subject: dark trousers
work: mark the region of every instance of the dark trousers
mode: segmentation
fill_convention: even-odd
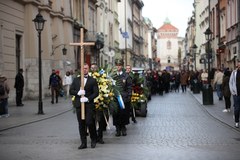
[[[233,96],[234,102],[234,110],[235,122],[238,123],[239,121],[240,106],[240,96],[233,95],[235,96]]]
[[[8,98],[3,98],[5,99],[0,99],[0,115],[3,115],[8,114]]]
[[[182,91],[182,92],[186,92],[186,86],[188,85],[181,85]]]
[[[89,129],[89,133],[90,135],[91,141],[96,142],[97,138],[96,127],[95,123],[95,119],[94,119],[93,115],[87,115],[92,117],[90,118],[84,117],[88,120],[82,120],[81,117],[81,108],[76,108],[76,112],[78,121],[80,137],[82,144],[87,144],[87,135],[86,131],[87,127]],[[88,114],[86,110],[86,115]]]
[[[224,96],[225,101],[225,105],[226,109],[230,109],[231,105],[231,97],[228,97]]]
[[[170,82],[166,82],[165,85],[165,93],[169,93],[170,86]]]
[[[16,105],[21,105],[22,103],[23,89],[16,89]]]
[[[99,125],[97,132],[97,139],[99,140],[103,138],[103,131],[107,130],[106,129],[107,124],[105,119],[104,114],[105,111],[97,111],[97,121]]]
[[[51,87],[51,95],[52,101],[50,102],[54,103],[54,95],[56,99],[56,103],[58,103],[59,91],[59,87]]]
[[[124,126],[128,124],[129,124],[130,112],[130,105],[129,103],[125,103],[125,109],[120,109],[120,108],[119,106],[118,110],[119,111],[113,112],[113,125],[116,126]]]
[[[130,102],[130,113],[131,119],[132,121],[136,121],[136,114],[135,116],[136,111],[135,113],[135,109],[131,104]]]

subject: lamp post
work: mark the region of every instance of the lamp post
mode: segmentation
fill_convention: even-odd
[[[38,114],[44,114],[43,110],[42,99],[42,77],[41,75],[42,69],[41,52],[41,33],[44,27],[44,24],[46,20],[44,20],[43,16],[39,13],[38,13],[33,21],[35,25],[35,27],[38,33],[38,42],[39,48],[38,52],[39,56],[39,95],[38,110]]]
[[[194,66],[195,72],[197,70],[196,67],[196,49],[198,48],[196,44],[195,43],[192,47],[193,51],[194,61]]]
[[[211,57],[210,48],[210,41],[212,37],[211,38],[212,34],[212,30],[211,32],[210,28],[207,28],[205,32],[204,32],[206,40],[207,40],[207,45],[206,49],[207,53],[208,67],[208,84],[211,84],[210,77],[210,55]]]
[[[210,45],[210,40],[212,39],[211,35],[212,37],[212,32],[209,27],[204,33],[206,37],[207,43],[206,50],[207,54],[208,66],[208,81],[206,86],[204,86],[203,91],[203,105],[213,105],[213,92],[211,84],[210,73],[210,57],[211,55],[210,50],[211,52]]]

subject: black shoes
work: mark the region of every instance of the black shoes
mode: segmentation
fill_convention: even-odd
[[[17,106],[21,107],[25,105],[23,104],[17,104]]]
[[[120,130],[117,130],[115,136],[117,137],[121,136],[121,134]]]
[[[79,149],[83,149],[87,148],[87,145],[86,144],[82,144],[77,148]]]
[[[82,143],[78,148],[80,151],[80,149],[84,149],[87,148],[87,144]],[[92,141],[91,144],[91,148],[95,148],[96,146],[96,141]]]
[[[137,123],[136,119],[131,120],[135,123]]]
[[[55,104],[53,103],[55,102],[51,101],[52,104]]]
[[[126,130],[127,130],[125,126],[124,126],[121,128],[122,132],[122,136],[126,136],[127,134]]]
[[[96,141],[92,141],[91,144],[91,148],[95,148],[96,146]]]
[[[100,138],[96,141],[100,144],[104,144],[104,142],[102,138]]]
[[[126,136],[127,135],[126,130],[122,130],[122,136]]]

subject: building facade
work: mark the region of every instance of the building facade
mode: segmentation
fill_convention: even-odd
[[[0,25],[1,23],[0,34],[1,39],[0,46],[0,51],[1,63],[0,72],[6,75],[9,81],[10,86],[13,86],[15,80],[15,76],[19,68],[24,68],[25,88],[24,96],[30,99],[38,97],[38,81],[38,70],[39,72],[38,63],[38,34],[34,25],[33,20],[38,13],[41,13],[46,21],[42,33],[41,32],[42,44],[42,83],[47,85],[43,85],[43,95],[47,95],[49,92],[48,88],[49,76],[53,68],[60,70],[63,75],[65,70],[74,68],[75,64],[73,50],[68,44],[73,40],[73,33],[72,26],[73,20],[71,14],[72,14],[70,4],[62,0],[57,4],[52,1],[30,1],[22,0],[16,1],[10,0],[4,0],[0,2],[2,10],[0,10]],[[15,100],[15,91],[13,87],[11,87],[10,100]],[[67,50],[68,54],[63,56],[62,50],[64,46]]]
[[[160,68],[161,70],[165,69],[170,70],[179,70],[178,55],[178,48],[179,50],[178,43],[178,34],[179,30],[174,26],[171,23],[167,17],[163,25],[158,29],[157,34],[157,57],[159,57],[161,66]]]

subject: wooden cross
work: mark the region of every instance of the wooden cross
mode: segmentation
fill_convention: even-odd
[[[70,45],[75,46],[80,46],[81,48],[80,64],[81,68],[81,89],[84,90],[84,69],[83,71],[84,65],[84,46],[88,46],[95,45],[95,43],[93,42],[85,42],[83,41],[84,37],[84,29],[82,28],[80,28],[80,43],[70,43]],[[81,106],[81,119],[84,120],[85,118],[85,105],[82,101]],[[84,95],[80,96],[83,97],[84,97]]]

